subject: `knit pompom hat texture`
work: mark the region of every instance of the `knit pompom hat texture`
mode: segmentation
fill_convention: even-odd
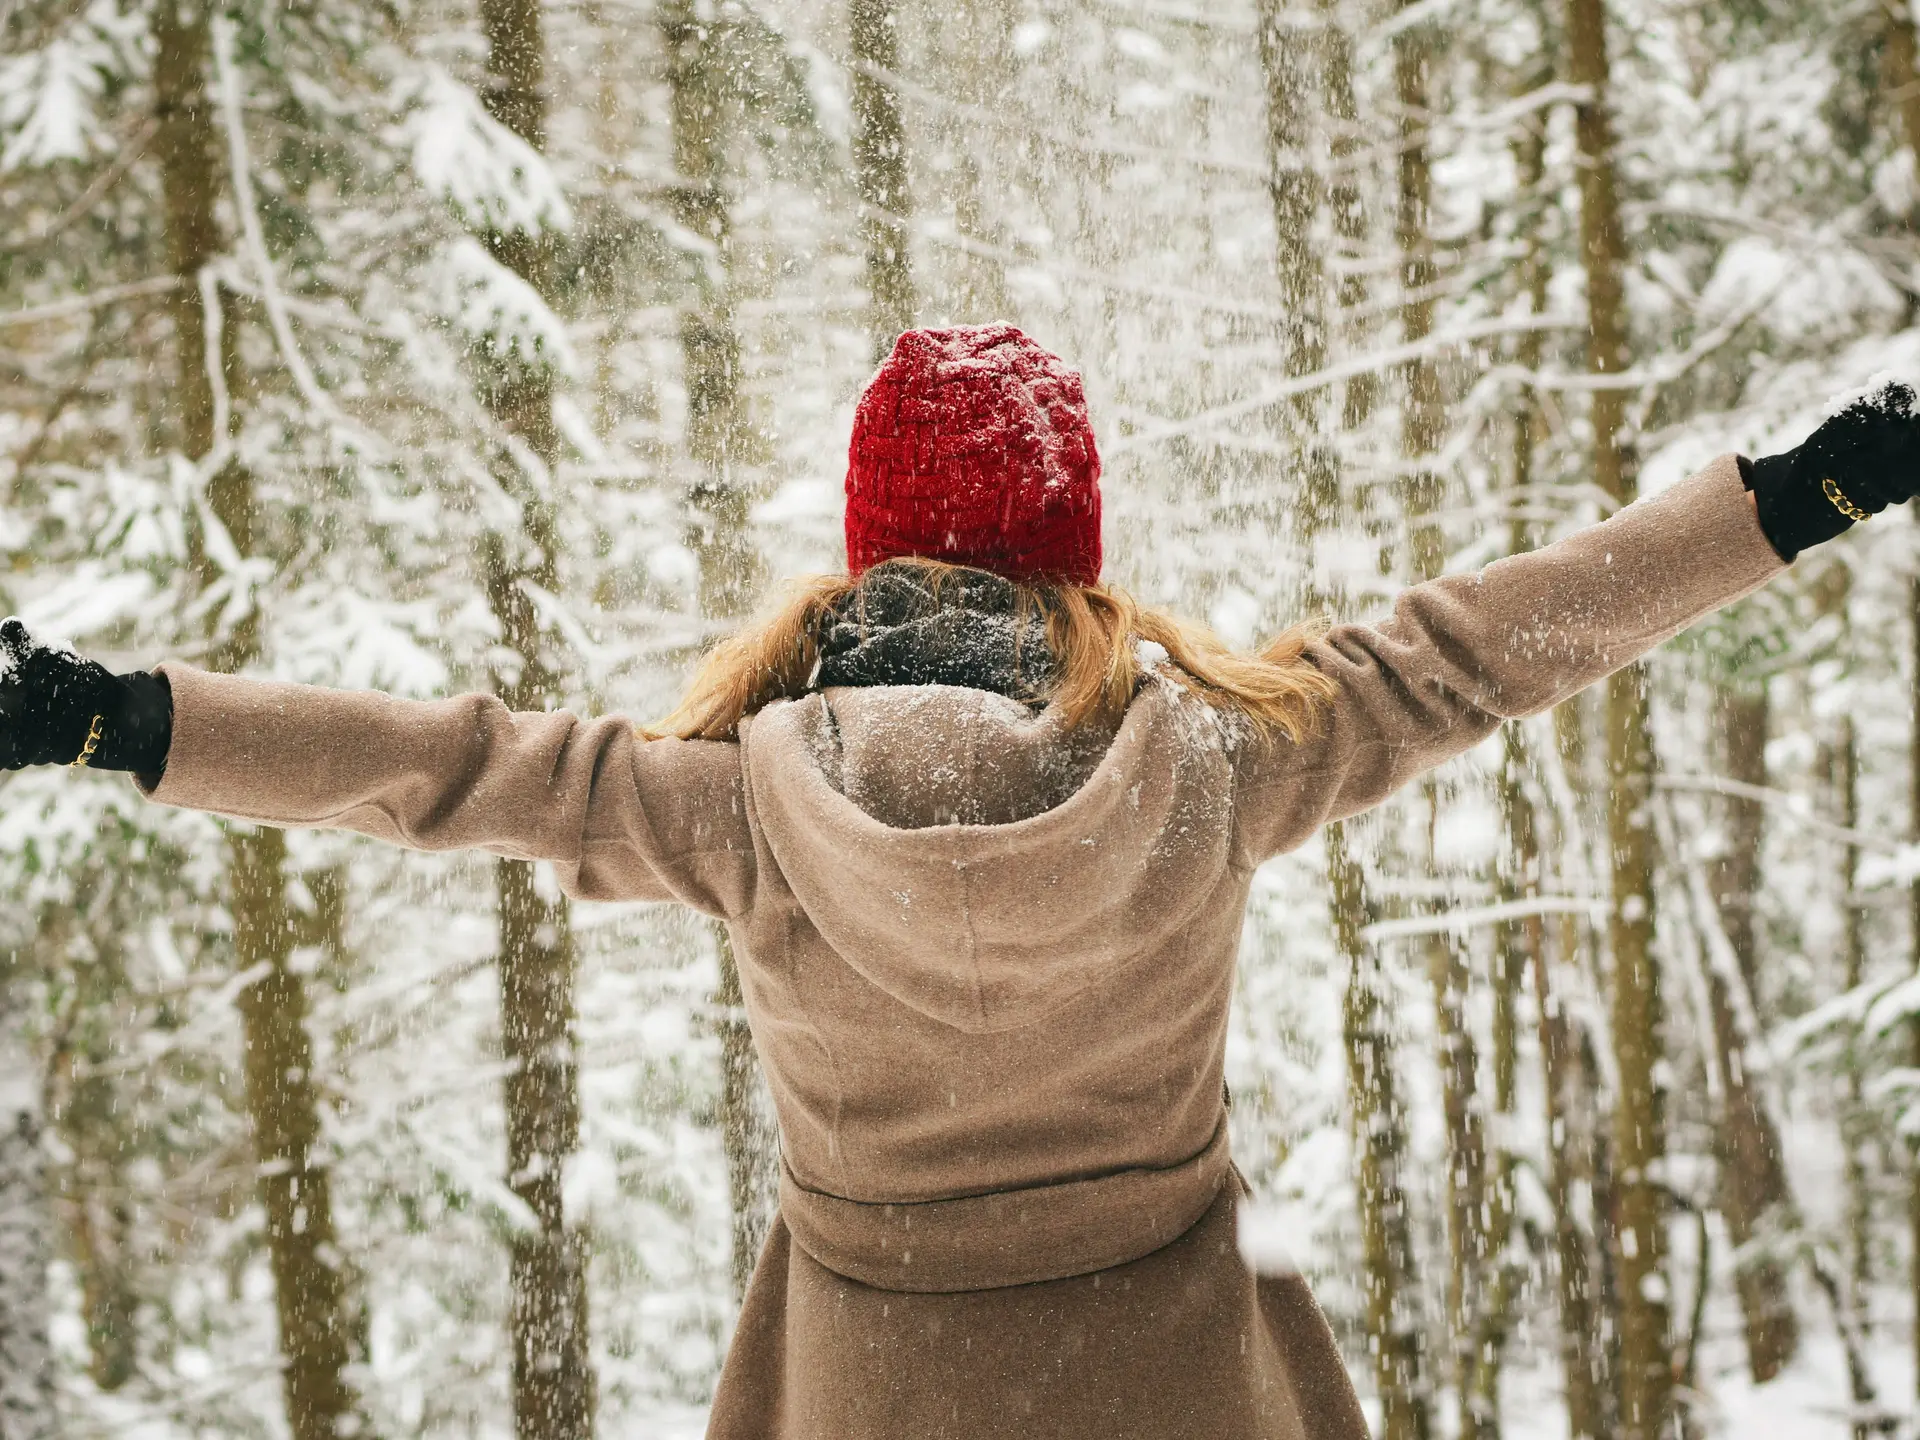
[[[849,455],[845,528],[849,571],[855,576],[886,560],[910,555],[985,569],[1013,580],[1096,584],[1101,570],[1099,460],[1079,374],[1011,325],[1000,324],[904,332],[857,404]]]

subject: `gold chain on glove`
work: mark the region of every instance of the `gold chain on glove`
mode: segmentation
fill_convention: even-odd
[[[1865,522],[1871,518],[1870,514],[1851,502],[1840,489],[1836,481],[1829,477],[1822,481],[1823,492],[1832,504],[1845,516],[1852,521]]]
[[[70,763],[70,768],[86,768],[102,742],[104,731],[104,717],[96,714],[92,720],[89,733],[82,749],[76,758]]]

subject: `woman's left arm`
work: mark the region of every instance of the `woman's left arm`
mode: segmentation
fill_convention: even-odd
[[[1241,842],[1254,862],[1302,844],[1321,824],[1372,808],[1419,774],[1479,743],[1504,721],[1543,711],[1627,664],[1704,616],[1755,590],[1786,567],[1762,529],[1737,457],[1725,456],[1688,480],[1550,546],[1499,561],[1475,573],[1446,577],[1403,591],[1388,618],[1374,625],[1337,625],[1308,647],[1305,658],[1335,683],[1317,733],[1297,745],[1277,738],[1250,746],[1241,763],[1237,801]]]
[[[1305,656],[1334,682],[1334,697],[1319,733],[1300,745],[1273,740],[1248,747],[1238,768],[1236,820],[1243,857],[1255,862],[1303,843],[1320,825],[1370,808],[1422,772],[1480,742],[1503,721],[1538,713],[1611,674],[1701,618],[1759,588],[1807,548],[1832,538],[1920,490],[1920,405],[1910,387],[1893,382],[1844,406],[1795,449],[1751,462],[1729,454],[1664,493],[1632,503],[1604,522],[1539,550],[1501,560],[1474,574],[1446,577],[1405,591],[1383,624],[1335,626]]]

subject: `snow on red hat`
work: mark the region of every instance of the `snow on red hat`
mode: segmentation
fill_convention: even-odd
[[[845,525],[849,572],[854,575],[888,559],[915,555],[980,568],[1019,581],[1052,580],[1092,586],[1101,572],[1099,461],[1079,374],[1011,325],[1000,324],[904,332],[857,404],[849,455]]]

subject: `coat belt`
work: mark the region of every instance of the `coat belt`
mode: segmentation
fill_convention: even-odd
[[[1167,1168],[1125,1170],[1096,1178],[931,1201],[896,1203],[854,1201],[802,1186],[783,1162],[780,1180],[780,1211],[796,1243],[821,1265],[845,1277],[877,1288],[916,1293],[954,1293],[1033,1283],[1091,1273],[1142,1258],[1181,1236],[1207,1212],[1230,1168],[1227,1121],[1223,1114],[1208,1145],[1190,1159]]]

